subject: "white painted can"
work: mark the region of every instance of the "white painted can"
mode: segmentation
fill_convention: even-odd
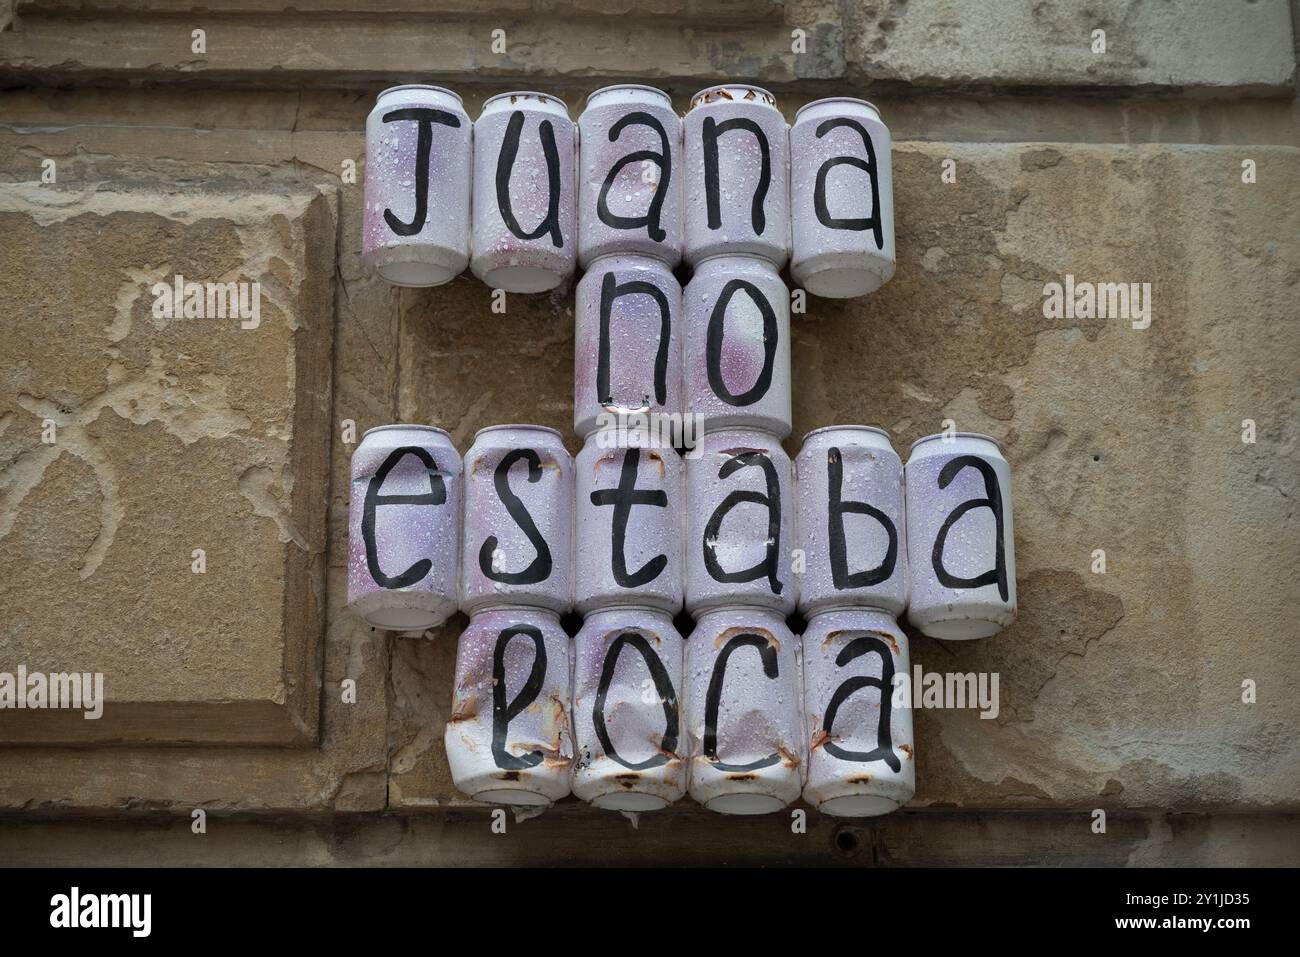
[[[451,712],[445,727],[444,742],[455,786],[470,798],[489,803],[529,806],[548,805],[568,795],[573,754],[571,729],[569,640],[554,611],[524,606],[486,608],[474,614],[458,644]]]
[[[683,662],[683,641],[666,612],[650,607],[616,607],[597,610],[588,615],[574,642],[574,718],[575,758],[572,787],[574,795],[601,808],[634,812],[661,809],[686,794],[687,752],[679,699]]]
[[[711,810],[726,814],[762,814],[779,810],[798,798],[803,787],[807,742],[802,714],[801,647],[780,613],[770,609],[734,605],[716,608],[701,614],[686,645],[684,700],[690,752],[689,790],[693,799]]]
[[[892,615],[875,609],[841,608],[815,614],[802,635],[805,715],[809,738],[808,776],[802,797],[821,812],[834,816],[863,817],[888,813],[904,805],[915,794],[915,761],[912,713],[910,706],[893,708],[895,676],[910,681],[908,641]]]
[[[911,623],[928,636],[945,639],[971,639],[992,636],[1012,622],[1017,611],[1011,476],[1009,466],[993,439],[976,433],[939,433],[916,441],[906,466],[907,530],[911,588],[908,616]]]

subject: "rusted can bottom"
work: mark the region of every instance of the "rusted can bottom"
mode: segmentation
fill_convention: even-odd
[[[477,792],[472,795],[473,800],[485,803],[521,806],[548,806],[554,802],[544,794],[520,790],[502,789]]]
[[[728,815],[752,815],[773,813],[786,807],[789,802],[773,796],[755,793],[737,793],[723,795],[708,801],[703,805],[709,810]]]
[[[667,807],[671,802],[661,797],[646,793],[630,793],[612,793],[591,799],[590,803],[597,808],[620,811],[640,812],[658,810]]]
[[[376,249],[364,257],[366,264],[388,282],[394,285],[406,287],[433,287],[449,282],[466,269],[468,262],[468,255],[449,249],[425,246],[400,245]]]
[[[846,795],[838,798],[832,798],[816,805],[818,811],[829,816],[850,817],[866,817],[879,816],[891,813],[901,807],[902,803],[885,796],[875,795]]]
[[[573,779],[573,795],[599,808],[623,811],[645,811],[662,809],[685,795],[681,762],[674,760],[671,765],[640,772],[616,772],[606,766],[613,762],[599,761],[600,767],[576,767]]]
[[[461,771],[455,781],[457,789],[476,801],[492,804],[529,807],[548,806],[570,794],[568,768],[544,764],[537,767],[518,771],[503,771],[497,768],[485,768],[467,776],[462,772],[466,757],[457,754],[456,770]]]
[[[782,764],[746,772],[722,772],[708,759],[698,755],[693,759],[689,793],[695,801],[711,811],[729,815],[754,815],[778,812],[800,797],[803,785],[800,769]]]
[[[614,762],[604,758],[585,766],[581,758],[575,765],[572,784],[573,795],[599,808],[622,811],[646,811],[662,809],[684,796],[686,792],[684,768],[681,760],[675,758],[668,763],[652,769],[633,771],[614,766]]]

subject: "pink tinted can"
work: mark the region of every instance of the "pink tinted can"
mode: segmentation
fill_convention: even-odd
[[[497,95],[486,101],[474,127],[473,216],[471,269],[487,286],[515,293],[538,293],[557,287],[574,272],[577,247],[574,169],[576,145],[575,128],[563,101],[546,93],[518,92]]]
[[[684,292],[683,411],[704,416],[706,430],[737,427],[763,429],[783,438],[790,433],[792,415],[789,293],[773,265],[762,257],[726,255],[705,260],[698,265]]]
[[[362,253],[363,262],[390,283],[401,286],[436,286],[447,282],[464,270],[469,260],[470,230],[471,126],[458,94],[437,86],[405,85],[383,90],[367,120]]]
[[[945,639],[969,639],[992,636],[1013,621],[1017,609],[1011,479],[1009,465],[994,440],[981,434],[956,432],[935,434],[915,442],[905,469],[907,532],[911,585],[908,621],[928,636]]]
[[[791,272],[795,281],[814,295],[831,298],[848,298],[870,294],[891,278],[895,271],[895,253],[890,132],[871,103],[845,96],[814,101],[799,110],[790,133],[792,162],[791,179],[791,210],[793,241]]]
[[[686,791],[687,754],[678,693],[682,678],[683,642],[668,614],[655,608],[629,607],[599,609],[589,614],[575,639],[573,709],[575,756],[572,787],[574,795],[599,807],[632,812],[660,809],[683,797]]]
[[[584,615],[600,607],[620,604],[649,606],[674,614],[683,604],[683,574],[684,466],[676,450],[657,441],[649,431],[627,433],[616,430],[603,430],[589,435],[576,460],[575,607]]]
[[[802,714],[801,648],[798,640],[789,630],[781,613],[763,608],[728,606],[701,613],[686,646],[684,686],[686,724],[690,740],[689,790],[692,798],[711,810],[729,814],[759,814],[777,811],[798,798],[802,790],[807,745]]]
[[[852,817],[875,816],[898,809],[915,795],[914,739],[911,707],[893,707],[895,679],[911,680],[907,639],[892,615],[873,609],[847,608],[818,613],[810,619],[802,637],[805,715],[810,742],[804,800],[826,814]]]
[[[682,124],[667,94],[650,86],[626,84],[602,88],[591,94],[579,119],[579,260],[584,269],[601,256],[619,253],[634,253],[656,257],[672,268],[682,259],[681,160]]]
[[[456,610],[462,493],[462,462],[446,431],[418,425],[389,425],[368,430],[352,456],[349,523],[348,607],[375,627],[403,631],[420,631],[438,626]]]
[[[737,429],[705,433],[697,457],[686,457],[686,484],[685,601],[688,612],[697,615],[715,606],[741,604],[773,609],[785,616],[796,607],[796,579],[792,566],[794,521],[791,461],[774,435],[762,431]]]
[[[470,615],[484,606],[507,603],[532,605],[563,613],[572,607],[572,537],[574,480],[572,460],[556,430],[532,425],[497,425],[480,430],[464,459],[465,499],[460,608]]]
[[[584,438],[598,428],[603,415],[612,419],[625,414],[681,415],[682,407],[682,341],[681,332],[682,290],[669,267],[660,259],[638,255],[612,255],[595,260],[577,285],[575,307],[574,423],[577,434]]]
[[[474,615],[458,643],[451,713],[445,727],[444,742],[455,787],[474,800],[509,805],[547,805],[569,794],[573,753],[570,705],[570,642],[555,613],[530,606],[484,607]]]
[[[839,604],[879,608],[895,616],[902,614],[908,602],[908,573],[902,463],[884,429],[842,424],[808,432],[795,462],[796,486],[796,538],[803,555],[804,570],[799,581],[799,608],[806,616]]]
[[[789,194],[789,129],[770,92],[748,84],[725,84],[702,90],[693,97],[684,121],[685,175],[684,179],[685,225],[684,256],[692,266],[713,255],[746,253],[762,256],[779,268],[787,261],[790,251]]]

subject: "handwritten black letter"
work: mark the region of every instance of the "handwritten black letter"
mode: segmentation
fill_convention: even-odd
[[[996,582],[1001,600],[1006,601],[1009,597],[1004,551],[1003,508],[998,479],[993,467],[987,462],[974,455],[964,455],[953,458],[941,470],[938,480],[938,488],[945,489],[962,469],[973,466],[983,477],[987,497],[964,501],[950,513],[936,537],[932,551],[932,565],[940,583],[949,588],[978,588]],[[943,560],[943,551],[949,531],[966,512],[979,507],[987,507],[992,511],[995,521],[995,560],[993,568],[973,578],[966,579],[954,576],[946,570]]]
[[[443,505],[447,499],[445,483],[431,454],[421,447],[400,447],[391,452],[367,484],[361,527],[369,572],[376,583],[388,589],[404,588],[422,580],[432,568],[431,559],[421,559],[397,576],[388,576],[379,567],[376,538],[376,509],[384,505]],[[413,455],[423,463],[429,479],[430,492],[413,495],[381,495],[380,491],[387,477],[400,460],[407,455]]]
[[[415,176],[416,206],[413,221],[409,224],[401,222],[389,209],[385,208],[384,217],[390,229],[399,236],[410,236],[419,233],[426,222],[428,207],[429,177],[429,166],[432,144],[432,124],[437,123],[453,127],[460,127],[460,119],[455,114],[431,108],[404,108],[389,112],[382,117],[384,123],[411,120],[418,122]]]
[[[540,458],[533,449],[515,449],[504,456],[494,472],[494,486],[509,515],[524,532],[538,553],[528,567],[517,573],[493,571],[492,560],[499,539],[491,534],[482,544],[479,555],[480,571],[490,579],[507,584],[534,584],[545,580],[551,573],[553,564],[549,547],[537,528],[525,505],[509,488],[509,471],[514,463],[522,459],[528,462],[527,482],[538,483],[543,476]]]

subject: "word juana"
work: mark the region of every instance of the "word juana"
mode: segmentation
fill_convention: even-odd
[[[186,282],[182,274],[176,274],[171,285],[164,282],[155,283],[150,290],[155,299],[152,309],[153,318],[179,319],[184,318],[215,319],[238,318],[242,329],[256,329],[260,324],[260,282]]]
[[[51,899],[50,925],[54,928],[131,928],[134,938],[148,937],[151,932],[151,894],[96,894],[81,895],[78,887],[73,886],[69,894],[56,894]]]
[[[0,709],[77,709],[85,711],[83,717],[88,720],[97,720],[103,715],[103,673],[28,673],[25,666],[19,665],[16,674],[0,671]]]
[[[1133,328],[1141,330],[1149,327],[1151,320],[1151,283],[1095,283],[1088,282],[1076,283],[1073,274],[1066,274],[1064,285],[1052,281],[1044,285],[1043,317],[1050,319],[1097,319],[1116,318],[1130,320]]]
[[[981,719],[996,719],[1000,710],[998,673],[952,673],[924,672],[921,664],[915,664],[911,678],[904,673],[893,676],[893,693],[891,703],[893,708],[934,709],[962,709],[979,707]]]

